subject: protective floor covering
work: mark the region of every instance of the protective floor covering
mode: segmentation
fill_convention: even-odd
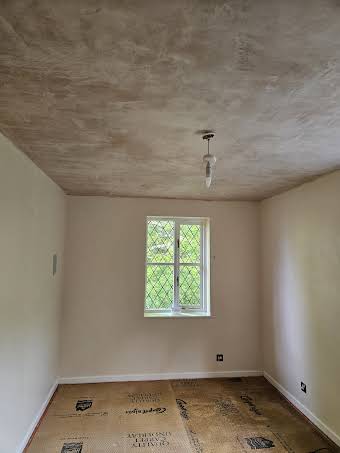
[[[27,449],[26,453],[87,453],[172,452],[213,453],[250,452],[256,450],[267,449],[276,453],[286,452],[295,453],[314,453],[339,452],[340,450],[328,443],[299,413],[294,410],[264,378],[233,378],[229,379],[214,379],[116,383],[65,385],[60,386],[31,443]]]

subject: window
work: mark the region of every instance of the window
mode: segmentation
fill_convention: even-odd
[[[204,218],[147,217],[146,271],[145,298],[145,316],[210,316],[209,291],[209,220]]]

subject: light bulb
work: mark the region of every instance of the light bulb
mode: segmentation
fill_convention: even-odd
[[[213,168],[216,163],[216,157],[212,154],[210,154],[209,147],[209,145],[210,139],[214,137],[214,133],[211,132],[213,131],[205,131],[207,132],[203,135],[203,139],[208,141],[207,142],[208,148],[208,152],[203,157],[203,161],[206,165],[205,179],[207,188],[211,188],[210,187],[212,180],[212,172]]]
[[[211,184],[212,178],[212,168],[210,162],[208,161],[206,165],[206,178],[205,176],[206,184],[207,188],[209,188]]]

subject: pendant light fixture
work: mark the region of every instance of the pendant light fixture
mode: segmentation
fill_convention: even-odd
[[[211,184],[213,168],[216,163],[216,157],[212,154],[210,154],[210,148],[209,150],[210,140],[214,137],[214,133],[207,133],[202,136],[203,140],[207,140],[208,149],[208,153],[203,156],[203,161],[206,165],[205,179],[207,188],[209,188]]]

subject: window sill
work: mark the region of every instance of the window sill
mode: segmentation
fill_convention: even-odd
[[[147,318],[212,318],[212,316],[210,313],[202,312],[195,312],[187,313],[189,312],[168,313],[144,312],[144,317]]]

